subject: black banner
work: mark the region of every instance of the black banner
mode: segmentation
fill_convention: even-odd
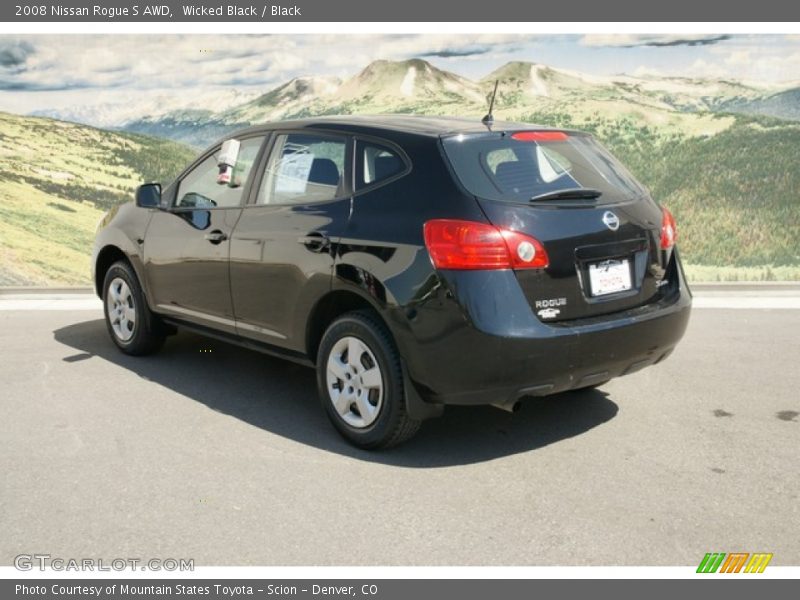
[[[155,0],[151,3],[135,0],[96,1],[84,0],[39,1],[18,0],[0,5],[0,21],[10,22],[252,22],[290,21],[303,22],[657,22],[788,22],[800,20],[800,4],[781,0],[762,0],[755,5],[738,0],[724,3],[692,0],[674,0],[670,2],[644,2],[640,0],[605,0],[601,2],[522,2],[515,0],[432,2],[425,0],[405,0],[401,2],[382,2],[374,0],[298,0],[294,2],[205,0]]]
[[[499,598],[505,600],[530,600],[534,598],[647,598],[651,600],[689,600],[723,596],[728,600],[758,597],[763,599],[793,597],[789,590],[797,588],[793,580],[766,579],[760,580],[709,575],[699,580],[336,580],[143,580],[124,579],[88,580],[67,579],[59,580],[4,580],[0,586],[0,598],[16,598],[66,600],[84,600],[88,598],[103,600],[171,600],[185,598],[201,598],[209,600],[341,600],[348,598],[363,600],[420,600],[450,598],[461,600],[484,600],[488,598]]]

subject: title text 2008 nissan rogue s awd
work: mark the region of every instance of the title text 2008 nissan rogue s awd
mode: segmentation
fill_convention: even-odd
[[[156,183],[139,187],[135,203],[114,208],[99,225],[93,259],[96,292],[102,297],[110,338],[125,353],[139,355],[155,351],[178,325],[316,367],[319,392],[325,410],[340,433],[357,446],[372,448],[394,445],[413,435],[422,420],[440,414],[446,404],[491,404],[512,410],[520,398],[592,387],[663,360],[683,337],[692,303],[675,244],[675,222],[617,160],[587,134],[521,124],[404,116],[321,118],[270,124],[242,131],[206,151],[163,191]]]

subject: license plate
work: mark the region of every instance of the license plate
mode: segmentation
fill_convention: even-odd
[[[629,261],[626,259],[619,260],[608,260],[598,263],[589,264],[589,277],[591,296],[599,296],[606,295],[628,290],[632,287]]]

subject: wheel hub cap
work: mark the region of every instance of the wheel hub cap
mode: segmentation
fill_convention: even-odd
[[[330,399],[336,411],[348,425],[357,428],[369,427],[378,417],[382,404],[384,392],[383,376],[374,354],[364,342],[355,337],[347,336],[336,342],[328,357],[326,375]]]
[[[122,341],[127,341],[132,338],[135,330],[136,320],[136,314],[135,305],[132,293],[127,283],[122,279],[118,277],[112,280],[108,288],[106,302],[109,322],[114,333],[117,338]]]

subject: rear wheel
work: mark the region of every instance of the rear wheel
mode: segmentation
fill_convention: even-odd
[[[359,311],[345,314],[333,322],[322,337],[317,358],[317,375],[319,392],[324,408],[334,426],[348,441],[361,448],[374,449],[394,446],[412,437],[419,427],[420,421],[408,417],[404,397],[402,368],[398,351],[386,327],[369,312]]]
[[[112,339],[119,349],[129,355],[146,355],[156,351],[163,345],[165,334],[158,317],[149,310],[140,285],[132,267],[126,261],[118,261],[111,266],[106,273],[103,286],[103,297],[104,311],[107,328]]]

